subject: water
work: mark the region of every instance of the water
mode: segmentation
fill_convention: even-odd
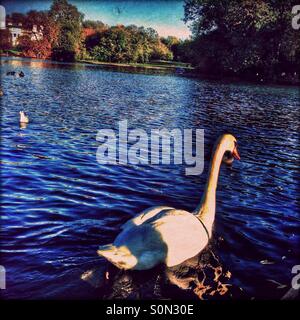
[[[7,276],[7,289],[0,292],[5,299],[16,298],[100,298],[104,296],[104,289],[95,289],[80,278],[83,272],[95,268],[104,271],[105,261],[96,254],[98,245],[112,242],[119,231],[120,225],[143,209],[155,205],[165,205],[192,211],[199,201],[204,187],[211,149],[216,137],[225,132],[232,132],[238,139],[241,161],[235,161],[232,168],[222,167],[219,180],[217,199],[217,211],[212,249],[223,268],[232,272],[231,283],[234,287],[241,288],[248,298],[278,298],[290,288],[292,266],[299,263],[299,202],[297,202],[299,150],[298,144],[299,116],[299,88],[231,84],[180,77],[169,74],[132,74],[90,66],[54,64],[49,62],[6,59],[1,66],[2,87],[5,94],[2,98],[1,151],[2,210],[1,215],[1,265],[5,265]],[[103,166],[96,163],[96,151],[99,144],[96,140],[97,129],[118,127],[118,121],[128,119],[130,127],[148,130],[155,128],[205,128],[205,172],[199,176],[185,176],[185,166],[137,166]],[[30,122],[27,128],[19,128],[18,113],[22,109],[29,114]],[[24,70],[25,78],[6,77],[6,71]],[[134,273],[130,286],[146,282]],[[124,281],[123,277],[114,290],[124,290]],[[179,289],[181,297],[189,297],[190,291]],[[149,284],[154,281],[156,269],[150,271]],[[270,264],[262,264],[261,260],[267,260]]]

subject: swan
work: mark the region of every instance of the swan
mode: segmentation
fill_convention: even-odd
[[[21,124],[25,124],[29,123],[29,119],[27,115],[26,115],[24,111],[20,111],[19,113],[20,117],[20,122]]]
[[[118,235],[113,243],[99,247],[97,253],[108,260],[114,265],[120,269],[145,270],[150,269],[159,264],[163,263],[168,267],[179,265],[186,260],[195,256],[205,248],[212,234],[212,227],[215,219],[216,197],[216,190],[220,167],[225,152],[229,151],[237,160],[241,159],[237,150],[237,140],[232,134],[223,134],[216,142],[212,159],[210,164],[209,173],[204,193],[201,202],[193,212],[190,212],[166,206],[158,206],[147,209],[121,226],[122,231]]]

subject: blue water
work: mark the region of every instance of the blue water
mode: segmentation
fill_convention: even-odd
[[[238,139],[241,161],[235,161],[232,167],[222,167],[219,179],[214,239],[224,239],[213,247],[222,265],[232,273],[232,284],[242,289],[249,297],[262,298],[278,297],[290,288],[292,266],[299,263],[299,205],[297,201],[299,152],[299,88],[220,83],[166,74],[133,74],[84,65],[67,65],[38,61],[8,59],[2,60],[1,71],[2,87],[5,94],[1,99],[2,112],[1,135],[1,265],[6,266],[7,289],[0,292],[4,298],[68,298],[101,298],[101,289],[96,292],[91,286],[80,279],[81,274],[90,268],[104,266],[104,260],[96,255],[98,245],[112,242],[121,224],[142,210],[154,205],[165,205],[192,211],[200,200],[206,179],[206,173],[213,143],[222,132],[232,132]],[[97,131],[102,128],[118,128],[118,121],[128,119],[130,127],[148,130],[155,128],[200,128],[205,130],[205,170],[201,176],[186,176],[184,165],[154,166],[148,165],[106,166],[96,163],[96,151],[99,144],[96,140]],[[19,128],[18,115],[20,110],[27,111],[31,120],[26,128]],[[6,71],[24,70],[25,78],[6,77]],[[283,291],[270,279],[286,286]],[[262,264],[261,260],[268,260],[269,264]]]

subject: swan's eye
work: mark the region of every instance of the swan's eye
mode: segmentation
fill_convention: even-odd
[[[232,152],[228,151],[227,150],[224,154],[223,159],[222,158],[223,163],[228,164],[226,165],[231,165],[233,163],[234,159],[233,154],[232,156]]]
[[[232,153],[230,151],[226,151],[224,154],[224,158],[231,158],[232,157]]]

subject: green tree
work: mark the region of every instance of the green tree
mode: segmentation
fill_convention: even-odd
[[[168,49],[166,45],[161,42],[156,31],[151,28],[138,27],[133,25],[126,27],[122,25],[117,25],[91,35],[86,38],[86,47],[89,52],[92,59],[109,62],[135,62],[144,63],[148,62],[152,59],[158,59],[171,60],[173,57],[172,52]]]
[[[202,71],[214,73],[254,77],[258,74],[259,78],[272,79],[277,79],[282,72],[294,73],[299,66],[299,57],[300,39],[295,30],[291,29],[291,10],[296,1],[289,0],[243,0],[239,1],[235,0],[220,1],[210,0],[185,0],[185,22],[190,23],[193,34],[193,41],[191,45],[193,52],[193,61]]]
[[[167,46],[166,47],[172,52],[173,59],[178,61],[180,60],[179,53],[179,47],[181,43],[181,42],[177,37],[173,36],[169,36],[165,38],[163,37],[160,39],[163,44]]]
[[[88,20],[84,20],[82,26],[83,24],[83,28],[90,28],[96,30],[101,31],[105,29],[107,29],[107,25],[102,22],[103,21],[96,20],[98,21]]]
[[[67,0],[54,0],[49,13],[51,18],[57,25],[59,29],[59,33],[57,42],[53,49],[52,57],[56,60],[65,61],[73,61],[80,56],[81,52],[83,49],[83,41],[82,28],[83,14],[79,12],[76,6],[69,4]]]
[[[173,50],[175,46],[177,46],[180,42],[180,41],[177,37],[173,36],[169,36],[165,38],[164,37],[160,38],[161,42],[167,46],[170,50]]]
[[[196,52],[193,45],[194,43],[194,41],[190,39],[185,39],[187,40],[181,40],[177,46],[176,44],[176,51],[173,51],[175,56],[175,59],[178,61],[191,63],[192,62],[197,60],[195,58]]]

